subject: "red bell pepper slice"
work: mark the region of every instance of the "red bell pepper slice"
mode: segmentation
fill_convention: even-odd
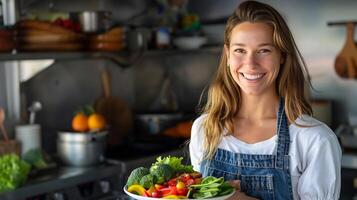
[[[163,188],[159,190],[158,190],[162,196],[163,197],[170,195],[177,195],[177,188],[172,186],[168,186],[170,187]]]

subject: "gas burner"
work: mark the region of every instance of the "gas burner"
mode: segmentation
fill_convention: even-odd
[[[186,147],[185,146],[186,139],[179,138],[175,138],[159,135],[148,135],[142,134],[144,135],[139,135],[133,136],[129,138],[123,143],[119,145],[113,146],[108,146],[106,153],[107,158],[119,160],[123,161],[137,159],[144,157],[162,153],[182,148]]]

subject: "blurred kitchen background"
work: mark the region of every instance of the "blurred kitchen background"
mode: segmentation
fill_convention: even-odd
[[[212,78],[218,65],[223,43],[224,23],[233,10],[241,1],[233,0],[218,1],[212,0],[129,0],[116,1],[112,0],[40,0],[2,0],[2,25],[9,27],[24,18],[40,19],[70,18],[75,14],[79,15],[86,11],[101,11],[95,13],[102,20],[97,28],[80,31],[90,35],[106,33],[114,27],[119,27],[124,34],[125,46],[101,48],[79,51],[77,49],[66,51],[60,47],[29,48],[21,47],[16,50],[0,53],[0,106],[4,108],[6,116],[5,126],[13,139],[16,125],[28,123],[29,115],[28,108],[37,100],[43,107],[36,113],[35,123],[41,125],[41,139],[42,149],[51,155],[56,153],[57,132],[71,130],[71,121],[75,111],[81,106],[93,104],[104,95],[102,77],[105,72],[109,78],[111,96],[121,100],[119,104],[130,114],[122,116],[124,123],[134,124],[115,134],[122,134],[114,144],[110,144],[105,155],[118,162],[108,166],[120,166],[120,173],[115,171],[119,181],[118,186],[122,187],[123,180],[131,169],[139,165],[152,162],[154,158],[162,153],[180,155],[188,158],[185,142],[189,136],[177,137],[170,135],[159,138],[164,128],[155,126],[154,130],[141,123],[158,120],[169,120],[173,123],[192,122],[199,113],[199,99]],[[357,157],[354,150],[357,146],[357,129],[355,130],[357,123],[357,79],[336,73],[335,60],[346,42],[348,21],[357,24],[357,1],[351,0],[340,2],[333,0],[299,1],[287,0],[264,0],[283,14],[294,36],[298,47],[304,57],[310,73],[314,89],[309,91],[316,117],[330,126],[338,135],[344,150],[342,199],[351,199],[356,195]],[[35,189],[32,195],[47,199],[43,193],[70,199],[68,193],[57,183],[53,183],[53,189],[45,192]],[[356,47],[350,51],[355,58],[354,69],[357,65],[357,52]],[[45,183],[40,181],[34,181],[38,186]],[[85,181],[81,177],[75,185]]]

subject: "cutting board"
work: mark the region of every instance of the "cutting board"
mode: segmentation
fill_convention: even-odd
[[[103,96],[96,100],[95,107],[96,111],[104,116],[109,126],[108,143],[110,145],[117,145],[122,143],[124,138],[132,131],[133,125],[133,115],[131,110],[128,104],[119,97],[115,97],[111,95],[111,78],[109,70],[103,70],[101,74],[101,78],[103,91]]]

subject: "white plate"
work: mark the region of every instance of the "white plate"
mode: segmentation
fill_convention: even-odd
[[[163,198],[158,198],[146,197],[134,194],[127,191],[127,186],[124,187],[124,192],[131,197],[137,200],[163,200]],[[206,198],[209,200],[223,200],[227,199],[232,196],[235,192],[234,190],[233,192],[227,195],[222,196],[218,197],[210,198]],[[184,200],[197,200],[195,199],[181,199]]]

